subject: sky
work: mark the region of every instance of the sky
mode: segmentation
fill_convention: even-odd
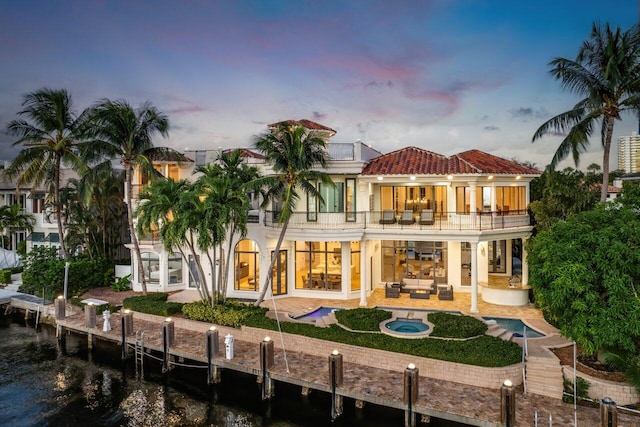
[[[532,135],[544,121],[571,108],[579,98],[562,90],[559,83],[549,75],[549,61],[558,56],[574,60],[582,41],[588,38],[594,20],[627,29],[638,21],[637,1],[547,0],[525,1],[502,0],[342,1],[229,1],[11,0],[0,0],[0,159],[11,159],[17,154],[16,137],[6,134],[7,123],[17,117],[24,94],[46,87],[70,91],[77,113],[103,99],[124,99],[136,107],[147,100],[168,116],[170,124],[169,138],[156,137],[153,144],[183,150],[251,147],[254,137],[266,131],[268,124],[289,119],[309,119],[338,131],[331,142],[350,143],[359,140],[384,153],[410,145],[449,155],[476,148],[505,158],[531,162],[541,168],[549,163],[562,138],[552,135],[532,143]],[[600,139],[595,139],[579,164],[580,169],[603,160]],[[614,139],[638,130],[638,119],[629,115],[615,125]],[[617,155],[612,151],[611,169],[617,169]],[[576,166],[570,160],[560,166]]]

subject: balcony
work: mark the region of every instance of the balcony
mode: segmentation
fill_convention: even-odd
[[[347,213],[310,213],[302,212],[293,214],[289,221],[288,228],[324,230],[359,229],[383,230],[462,231],[498,230],[531,226],[530,218],[526,210],[521,211],[481,212],[473,214],[457,212],[438,212],[434,214],[432,224],[421,222],[419,213],[412,216],[413,222],[402,219],[402,214],[394,214],[392,222],[383,220],[383,211],[371,211]],[[269,227],[279,227],[278,220],[278,213],[273,211],[265,211],[264,224]]]

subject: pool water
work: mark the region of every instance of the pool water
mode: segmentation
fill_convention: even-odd
[[[537,338],[544,337],[545,335],[527,326],[519,319],[512,318],[490,317],[483,317],[484,320],[493,320],[500,326],[504,329],[508,331],[513,333],[517,337],[522,337],[525,326],[526,328],[526,338]]]
[[[327,307],[321,307],[309,313],[296,317],[294,319],[301,321],[309,322],[313,323],[318,319],[323,317],[334,311],[341,310],[341,308]]]
[[[385,327],[395,332],[406,333],[417,333],[427,331],[430,327],[424,323],[419,319],[413,319],[397,318],[397,319],[386,324]]]

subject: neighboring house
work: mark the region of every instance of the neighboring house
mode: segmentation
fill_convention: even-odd
[[[527,211],[530,181],[542,172],[478,150],[466,151],[449,157],[416,147],[408,147],[383,155],[358,141],[350,144],[326,143],[331,161],[326,170],[334,181],[335,187],[318,187],[325,202],[302,196],[292,217],[274,270],[272,292],[274,296],[292,296],[312,298],[359,299],[362,306],[373,289],[408,278],[416,278],[453,286],[454,292],[471,292],[471,311],[477,311],[478,297],[493,279],[502,279],[505,283],[516,273],[524,286],[528,279],[525,243],[532,229]],[[227,296],[248,299],[256,299],[280,232],[276,211],[273,207],[265,211],[256,211],[245,238],[235,243]],[[188,271],[190,260],[186,263],[178,253],[166,253],[159,241],[151,236],[140,236],[140,243],[148,288],[152,291],[172,291],[194,287]],[[176,179],[191,178],[193,166],[207,161],[207,152],[192,152],[195,161],[158,162],[164,175]],[[269,174],[271,169],[260,154],[244,149],[246,161],[258,166],[263,174]],[[328,141],[336,132],[311,121],[299,121],[308,129],[321,133]],[[132,258],[134,289],[140,289],[136,260]],[[493,294],[491,302],[515,304],[511,301],[496,301]],[[137,184],[144,184],[137,175]]]
[[[38,246],[55,247],[60,248],[60,237],[58,232],[56,215],[47,204],[49,196],[47,189],[41,188],[22,187],[18,188],[16,184],[8,181],[3,176],[0,180],[0,203],[4,205],[9,205],[20,204],[24,213],[33,215],[35,220],[33,231],[29,233],[24,230],[18,230],[13,232],[10,240],[10,249],[16,249],[19,242],[26,241],[26,252],[28,253],[32,248]],[[66,184],[69,179],[78,177],[76,173],[64,168],[61,172],[62,182]]]

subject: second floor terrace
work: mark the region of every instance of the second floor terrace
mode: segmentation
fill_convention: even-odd
[[[436,212],[425,210],[419,213],[408,210],[400,211],[385,210],[381,211],[365,211],[340,213],[296,212],[289,218],[288,229],[337,230],[348,229],[352,230],[361,229],[388,230],[392,232],[399,230],[411,230],[429,232],[444,230],[449,231],[468,231],[497,230],[526,227],[531,226],[531,218],[526,210],[496,211],[485,211],[473,213],[459,212]],[[281,227],[279,211],[264,211],[263,224],[268,227],[277,228]]]

